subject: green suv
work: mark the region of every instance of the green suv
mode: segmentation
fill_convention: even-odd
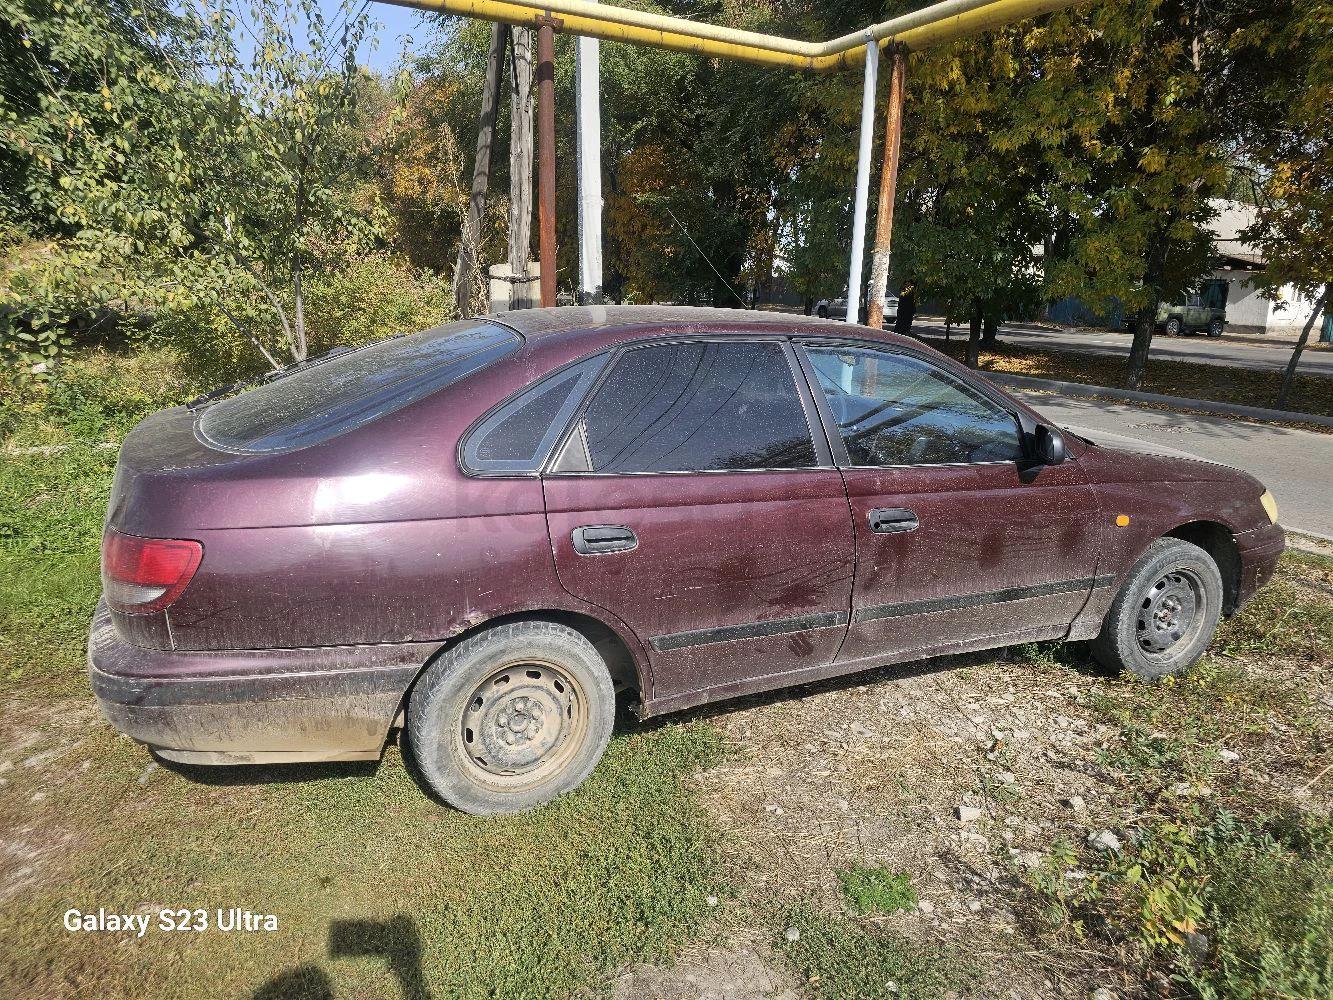
[[[1206,332],[1209,337],[1218,337],[1222,335],[1226,319],[1226,305],[1229,286],[1225,280],[1215,279],[1205,282],[1199,290],[1186,294],[1183,303],[1160,303],[1156,318],[1157,327],[1170,336],[1177,336],[1187,333]]]

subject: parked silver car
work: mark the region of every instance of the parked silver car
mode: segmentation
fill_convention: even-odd
[[[846,319],[848,301],[845,295],[834,299],[822,299],[817,302],[815,310],[817,315],[822,318]],[[884,317],[886,321],[896,321],[899,299],[895,296],[888,296],[885,301]],[[864,317],[866,304],[862,302],[861,311]]]

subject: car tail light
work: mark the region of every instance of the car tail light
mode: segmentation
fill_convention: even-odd
[[[128,614],[145,614],[162,610],[179,597],[199,567],[203,554],[202,543],[192,540],[147,538],[125,534],[109,529],[104,533],[102,545],[102,580],[104,597],[111,609]]]

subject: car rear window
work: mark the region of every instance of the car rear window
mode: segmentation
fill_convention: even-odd
[[[517,334],[497,323],[468,319],[370,344],[298,370],[208,407],[197,422],[198,435],[207,444],[230,451],[261,452],[291,449],[319,443],[408,405],[479,370],[517,349],[521,342]]]

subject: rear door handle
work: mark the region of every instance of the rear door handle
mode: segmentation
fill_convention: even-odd
[[[572,531],[572,543],[576,552],[583,555],[605,554],[632,550],[638,547],[638,538],[629,527],[609,525],[580,526]]]
[[[889,509],[874,509],[869,512],[869,523],[872,531],[876,533],[897,533],[915,531],[919,526],[919,520],[916,514],[909,509],[901,508],[891,508]]]

